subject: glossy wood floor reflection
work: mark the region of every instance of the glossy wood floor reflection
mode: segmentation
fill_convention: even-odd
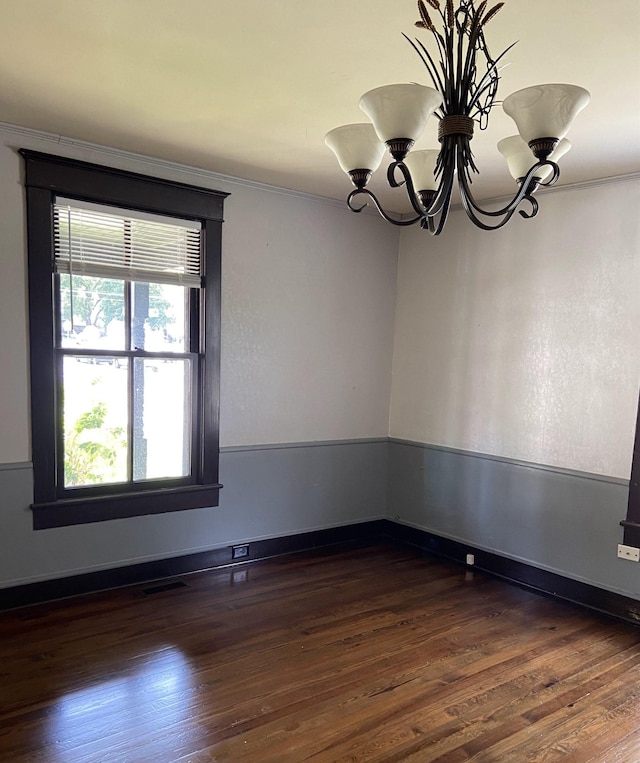
[[[185,585],[144,596],[142,586],[12,611],[0,616],[0,760],[8,762],[85,763],[203,763],[207,762],[256,763],[461,762],[492,763],[638,763],[640,759],[640,629],[518,589],[495,579],[391,545],[310,552],[182,578]]]

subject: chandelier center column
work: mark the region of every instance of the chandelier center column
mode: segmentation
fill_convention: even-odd
[[[438,130],[438,140],[442,143],[444,138],[450,135],[463,135],[471,139],[474,133],[474,120],[470,117],[463,115],[447,115],[440,120]]]

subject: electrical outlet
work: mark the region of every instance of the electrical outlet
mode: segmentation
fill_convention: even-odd
[[[466,564],[472,567],[475,563],[475,559],[474,554],[468,553],[466,555]]]
[[[629,560],[629,561],[640,562],[640,548],[633,547],[621,544],[618,544],[618,549],[617,554],[618,558]]]
[[[232,559],[237,559],[244,558],[248,557],[249,553],[249,547],[248,543],[243,545],[240,545],[232,547]]]

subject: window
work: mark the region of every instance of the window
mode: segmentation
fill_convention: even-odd
[[[636,547],[640,547],[640,403],[639,401],[632,465],[631,477],[629,489],[629,494],[627,516],[621,523],[624,528],[624,544]]]
[[[36,529],[170,511],[218,505],[218,446],[221,230],[224,194],[30,151],[21,151],[26,163],[28,226],[32,425],[34,479],[34,525]]]

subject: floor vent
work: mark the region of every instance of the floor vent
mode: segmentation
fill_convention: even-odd
[[[187,587],[187,584],[181,581],[174,581],[172,582],[166,583],[143,589],[142,589],[141,593],[146,596],[160,593],[179,588]]]

